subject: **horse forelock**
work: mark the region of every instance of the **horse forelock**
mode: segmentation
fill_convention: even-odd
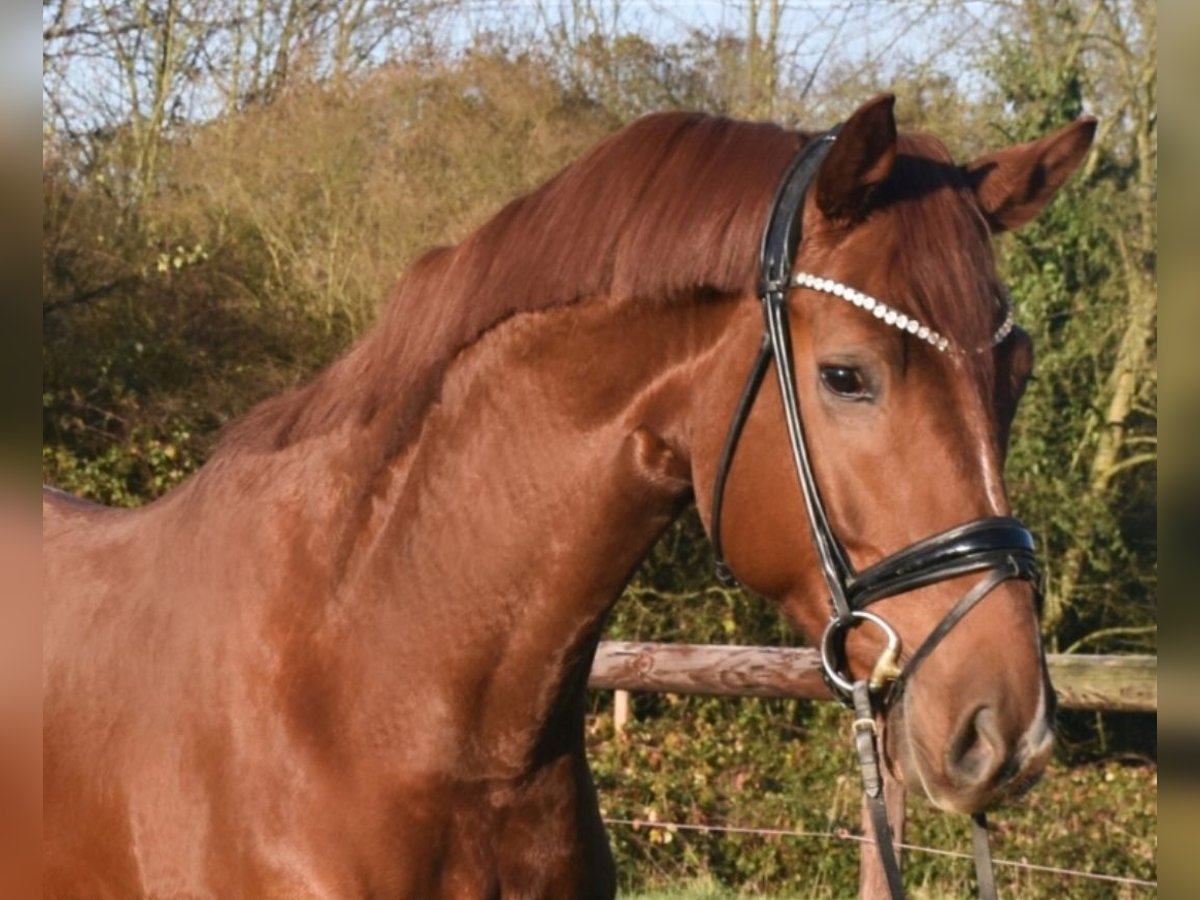
[[[887,281],[892,287],[883,299],[947,337],[972,360],[984,361],[989,355],[973,352],[987,347],[1005,312],[997,302],[1001,291],[995,281],[994,259],[988,227],[961,172],[939,139],[919,133],[900,133],[896,163],[888,180],[882,185],[874,202],[882,213],[877,224],[897,241],[896,251],[888,256]]]

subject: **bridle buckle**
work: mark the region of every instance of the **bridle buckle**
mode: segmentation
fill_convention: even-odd
[[[852,723],[852,730],[855,735],[863,731],[868,731],[874,736],[878,736],[878,731],[876,722],[874,718],[855,718]]]
[[[889,642],[877,659],[868,680],[868,685],[871,691],[877,693],[884,689],[889,684],[897,680],[902,675],[902,670],[899,664],[899,645]]]

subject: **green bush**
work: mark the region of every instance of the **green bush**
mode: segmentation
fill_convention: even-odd
[[[861,795],[843,711],[829,704],[786,701],[635,697],[636,716],[619,739],[613,732],[609,696],[597,693],[589,727],[589,754],[606,818],[809,832],[806,836],[727,834],[609,825],[623,892],[665,891],[680,883],[695,882],[740,896],[839,898],[856,895],[859,844],[827,836],[840,832],[861,833]],[[995,858],[1152,880],[1157,878],[1157,772],[1153,766],[1109,761],[1071,766],[1057,760],[1028,796],[990,816]],[[1002,896],[1037,898],[1103,898],[1147,896],[1147,890],[1080,878],[997,866],[997,877]],[[909,851],[905,856],[905,879],[911,897],[971,896],[974,879],[971,861]],[[914,845],[970,853],[969,819],[939,812],[922,798],[909,798],[906,840]]]

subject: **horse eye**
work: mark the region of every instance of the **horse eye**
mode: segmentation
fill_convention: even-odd
[[[869,399],[870,395],[865,379],[859,369],[850,366],[832,365],[821,365],[820,370],[821,381],[827,389],[836,395],[847,399],[860,400]]]

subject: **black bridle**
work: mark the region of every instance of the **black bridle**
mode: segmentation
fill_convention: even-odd
[[[962,524],[902,549],[857,572],[831,525],[814,475],[799,402],[791,344],[787,298],[792,286],[792,265],[801,241],[801,210],[808,189],[836,138],[840,125],[807,142],[790,164],[777,190],[762,239],[759,295],[765,320],[764,335],[732,419],[716,470],[710,531],[719,579],[730,585],[736,582],[722,552],[721,515],[726,483],[739,438],[770,363],[774,360],[793,459],[813,540],[830,597],[832,615],[821,641],[822,672],[834,696],[855,709],[854,733],[864,789],[871,812],[877,846],[893,898],[904,896],[884,802],[876,739],[876,718],[897,702],[915,670],[959,621],[999,584],[1013,578],[1037,583],[1033,536],[1019,520],[1009,517],[986,517]],[[889,624],[866,608],[876,601],[973,572],[986,574],[963,596],[900,667],[899,637]],[[888,643],[869,678],[855,681],[849,675],[844,651],[847,632],[865,621],[883,630]],[[974,817],[974,845],[980,897],[995,897],[985,819],[980,813]]]

